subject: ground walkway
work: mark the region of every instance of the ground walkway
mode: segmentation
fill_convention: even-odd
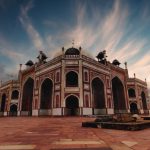
[[[65,150],[69,149],[76,150],[112,150],[110,149],[117,150],[150,150],[150,129],[146,129],[141,131],[131,131],[113,130],[107,129],[89,128],[85,128],[81,127],[82,121],[88,121],[93,120],[93,118],[71,117],[56,118],[40,117],[4,117],[0,119],[0,150],[25,150],[29,149],[44,150],[54,149]]]

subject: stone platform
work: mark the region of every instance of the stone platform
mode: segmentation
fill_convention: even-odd
[[[33,150],[31,149],[38,150],[65,150],[69,149],[74,150],[150,150],[150,129],[147,129],[139,131],[124,131],[120,130],[89,128],[85,128],[81,127],[82,122],[90,121],[94,121],[94,118],[72,117],[53,118],[47,117],[4,117],[0,119],[0,150]]]
[[[126,123],[114,122],[84,122],[82,123],[82,127],[86,127],[99,128],[111,129],[126,130],[133,131],[142,130],[148,128],[150,128],[150,121],[142,121],[137,122],[130,122]]]

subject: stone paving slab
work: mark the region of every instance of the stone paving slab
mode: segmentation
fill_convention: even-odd
[[[60,118],[50,117],[4,117],[0,119],[0,150],[6,150],[4,149],[11,150],[25,150],[29,149],[40,150],[65,150],[69,149],[76,150],[86,150],[84,149],[91,150],[128,150],[150,150],[150,129],[147,129],[139,131],[127,131],[107,129],[93,128],[82,128],[81,125],[83,121],[93,121],[95,118],[73,117],[64,117]]]
[[[30,150],[35,149],[36,146],[34,145],[1,145],[0,148],[0,150]]]

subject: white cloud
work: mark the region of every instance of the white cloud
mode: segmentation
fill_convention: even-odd
[[[5,81],[9,79],[16,78],[18,73],[19,67],[19,63],[25,62],[28,57],[27,55],[23,54],[23,52],[21,51],[16,51],[16,50],[13,46],[8,40],[1,36],[0,37],[0,54],[3,58],[4,60],[5,58],[11,61],[8,62],[9,63],[5,62],[5,65],[1,59],[0,62],[0,71],[1,69],[0,76],[0,80],[1,80]],[[11,62],[11,65],[10,63]]]
[[[33,8],[33,4],[32,1],[28,1],[30,2],[25,6],[22,6],[21,9],[21,13],[19,17],[19,19],[24,28],[29,36],[29,37],[31,40],[34,46],[37,50],[42,50],[44,47],[43,41],[41,37],[40,36],[40,35],[37,30],[36,30],[32,24],[32,23],[28,15],[29,10],[32,8]]]

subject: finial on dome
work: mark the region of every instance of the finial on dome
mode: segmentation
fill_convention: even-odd
[[[81,49],[81,45],[79,48],[79,51],[81,51],[82,47]]]
[[[123,63],[125,64],[125,69],[127,69],[127,62]]]
[[[72,41],[72,49],[74,46],[74,38]]]
[[[136,78],[136,74],[134,72],[134,78]]]
[[[20,72],[22,69],[22,64],[20,64]]]

